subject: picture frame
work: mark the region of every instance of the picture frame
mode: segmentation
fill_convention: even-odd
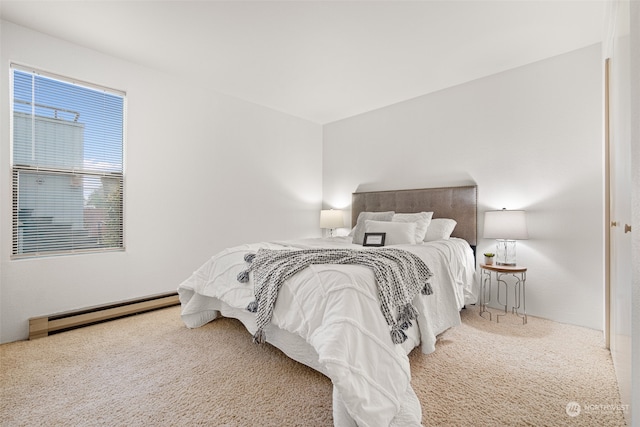
[[[365,233],[363,242],[363,246],[381,247],[385,245],[386,232],[371,232],[369,233]]]

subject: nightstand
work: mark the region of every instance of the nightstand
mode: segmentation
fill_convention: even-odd
[[[514,289],[514,304],[512,307],[512,313],[523,319],[523,324],[527,324],[526,305],[526,294],[525,290],[526,284],[526,276],[527,268],[520,266],[514,266],[492,265],[480,264],[481,271],[480,290],[480,317],[485,313],[489,313],[489,321],[492,317],[492,313],[487,310],[487,306],[491,300],[491,296],[492,278],[495,276],[497,287],[497,303],[504,306],[504,314],[497,314],[496,319],[499,323],[499,317],[508,314],[508,303],[509,285],[512,285]],[[504,304],[501,300],[501,283],[504,287]],[[504,280],[508,278],[512,278],[515,280]],[[519,312],[522,306],[522,316]]]

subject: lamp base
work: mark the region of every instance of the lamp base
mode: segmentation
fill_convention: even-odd
[[[496,265],[501,266],[516,266],[516,240],[497,239],[496,261]]]

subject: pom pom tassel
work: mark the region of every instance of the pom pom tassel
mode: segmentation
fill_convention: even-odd
[[[418,315],[417,309],[411,304],[408,304],[404,306],[403,311],[402,313],[407,320],[414,319],[416,319]]]
[[[244,255],[244,261],[250,263],[252,262],[256,255],[255,253],[248,253]]]
[[[237,274],[237,280],[238,282],[245,283],[249,281],[249,272],[248,270],[244,270]]]
[[[424,287],[421,291],[422,294],[425,295],[432,295],[433,293],[432,288],[430,284],[431,283],[426,283]]]
[[[400,325],[395,325],[392,329],[391,334],[392,342],[396,344],[400,344],[404,342],[407,338],[406,334],[401,330]]]
[[[247,307],[247,309],[249,312],[256,313],[258,308],[258,304],[256,300],[253,300]]]
[[[256,344],[262,344],[265,342],[266,338],[264,330],[261,328],[259,328],[256,332],[253,337],[253,342]]]

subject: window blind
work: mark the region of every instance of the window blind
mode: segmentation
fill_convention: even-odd
[[[12,256],[27,257],[124,249],[123,216],[123,160],[125,112],[125,93],[49,74],[12,65],[12,113],[13,239]]]

